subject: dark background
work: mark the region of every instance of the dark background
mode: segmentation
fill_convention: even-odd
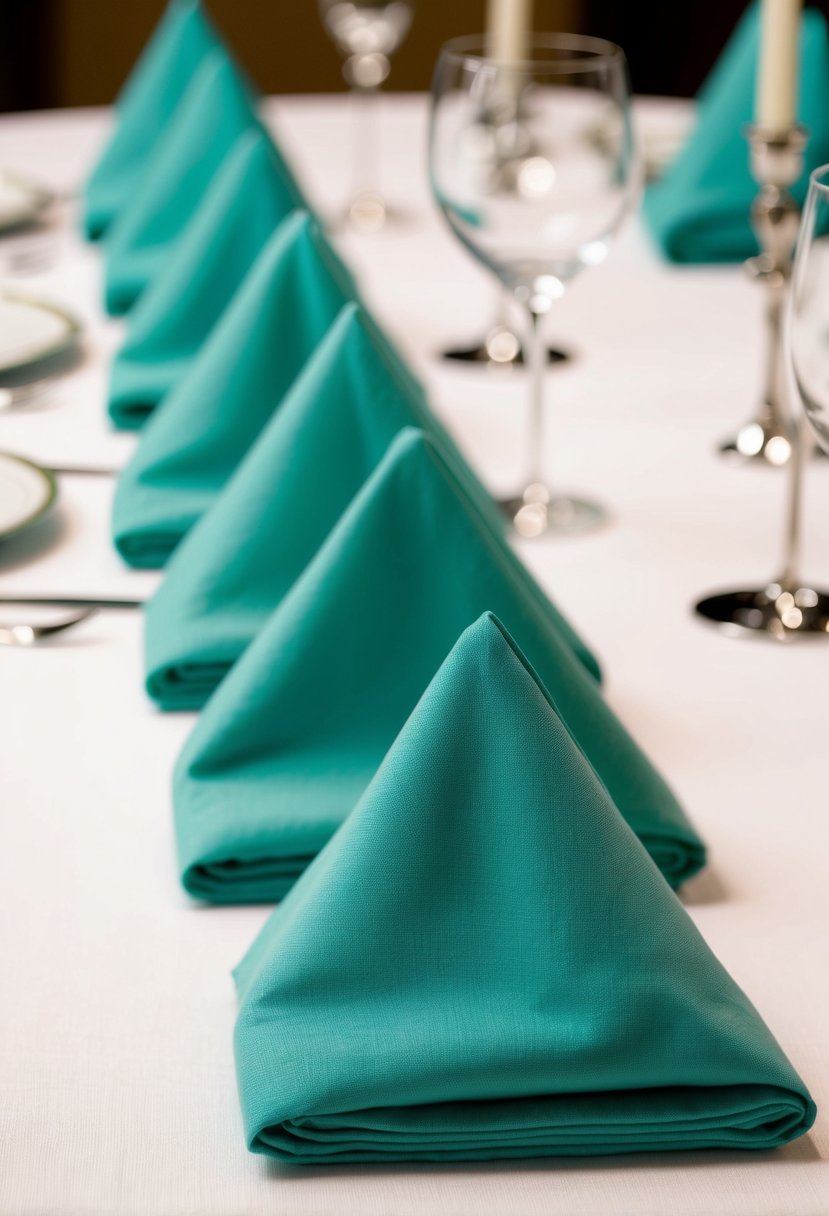
[[[111,102],[164,8],[164,0],[0,0],[0,110],[103,104]],[[586,32],[610,38],[626,48],[636,92],[689,96],[696,91],[746,5],[746,0],[701,0],[689,5],[653,0],[535,0],[536,27]],[[323,92],[343,88],[337,54],[320,25],[315,0],[207,0],[211,14],[260,88],[267,93]],[[393,90],[427,89],[439,45],[452,35],[479,32],[484,24],[485,0],[419,0],[409,38],[394,59],[388,87]],[[829,0],[818,5],[827,10]]]

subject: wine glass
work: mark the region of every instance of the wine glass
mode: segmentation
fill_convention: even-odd
[[[524,490],[502,504],[521,536],[586,533],[603,522],[606,513],[597,503],[550,490],[542,466],[544,363],[543,321],[577,273],[604,260],[611,240],[631,207],[638,191],[639,172],[631,124],[627,64],[621,48],[605,40],[566,34],[527,35],[525,59],[507,60],[490,57],[484,37],[455,38],[441,49],[433,81],[430,132],[430,182],[435,197],[454,234],[513,294],[528,316],[526,363],[530,371],[531,403],[529,470]],[[601,145],[592,137],[598,123],[609,133]]]
[[[390,71],[390,57],[404,41],[412,21],[414,0],[358,0],[352,3],[341,0],[318,0],[320,13],[326,30],[345,59],[342,71],[361,119],[355,126],[355,148],[354,159],[355,185],[345,217],[352,227],[363,232],[377,232],[393,217],[378,188],[377,177],[376,98]]]
[[[789,346],[794,374],[804,411],[822,448],[829,454],[829,166],[823,166],[812,173],[798,240],[792,281],[789,326]]]

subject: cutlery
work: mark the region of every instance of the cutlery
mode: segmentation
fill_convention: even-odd
[[[143,606],[144,601],[136,600],[83,597],[58,597],[33,594],[26,596],[0,596],[0,605],[65,608],[74,610],[69,616],[49,624],[34,624],[24,621],[13,623],[0,623],[0,646],[25,647],[34,645],[43,640],[64,632],[87,620],[101,610],[137,609]]]
[[[35,462],[46,471],[54,475],[67,475],[112,477],[118,475],[120,470],[110,467],[74,465],[55,465],[51,464],[45,465]]]
[[[41,640],[61,633],[88,619],[96,613],[97,609],[89,608],[62,620],[48,625],[19,624],[13,625],[0,625],[0,646],[26,647],[34,645]]]
[[[36,594],[0,595],[0,605],[46,606],[53,607],[78,608],[89,608],[106,610],[133,609],[143,607],[146,601],[120,598],[111,599],[85,596],[76,597],[66,596],[57,596],[34,593]]]
[[[51,377],[12,387],[0,386],[0,411],[21,408],[41,399],[55,387],[55,378]]]

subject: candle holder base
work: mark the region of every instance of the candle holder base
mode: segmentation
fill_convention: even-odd
[[[755,419],[743,426],[733,438],[720,444],[717,450],[722,455],[742,463],[763,464],[770,467],[781,468],[789,462],[792,450],[789,435],[777,425],[767,425],[760,419]],[[814,444],[805,454],[808,458],[827,459],[829,452]]]
[[[728,636],[755,635],[768,637],[781,642],[788,642],[805,637],[821,637],[829,639],[829,592],[808,586],[786,586],[781,582],[773,582],[761,588],[720,592],[700,600],[695,606],[695,613]]]
[[[788,428],[777,421],[771,421],[758,418],[747,423],[739,429],[733,438],[722,443],[719,447],[720,454],[740,459],[744,462],[765,464],[772,467],[782,467],[790,460],[792,449]]]

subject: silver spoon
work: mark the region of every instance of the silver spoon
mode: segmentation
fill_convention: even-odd
[[[93,616],[97,610],[92,608],[75,613],[69,617],[49,625],[18,624],[14,625],[0,625],[0,646],[29,647],[46,638],[53,636],[71,628]]]
[[[21,408],[41,399],[54,389],[56,383],[55,378],[50,377],[14,387],[6,387],[0,386],[0,411]]]
[[[119,599],[98,599],[87,597],[60,597],[31,595],[27,596],[0,596],[0,605],[13,605],[39,607],[61,607],[75,610],[69,616],[50,624],[34,624],[23,621],[11,624],[0,624],[0,646],[26,647],[35,645],[40,641],[70,629],[90,618],[100,610],[136,609],[143,606],[144,601]]]

